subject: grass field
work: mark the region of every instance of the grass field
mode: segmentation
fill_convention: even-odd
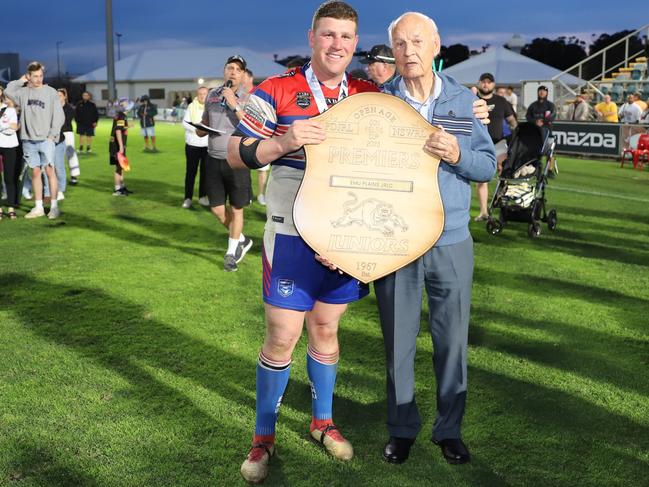
[[[246,232],[256,243],[235,274],[222,272],[222,259],[227,241],[224,231],[205,209],[181,210],[184,169],[183,136],[180,126],[158,125],[160,154],[144,154],[138,130],[132,130],[128,150],[133,169],[126,181],[135,194],[127,198],[112,197],[112,174],[107,162],[107,122],[101,122],[95,146],[96,155],[83,157],[80,185],[69,188],[60,221],[0,221],[0,486],[242,486],[238,468],[247,451],[254,425],[255,360],[264,334],[261,288],[260,244],[265,213],[256,202],[246,213]],[[429,439],[436,403],[429,334],[422,331],[418,343],[417,392],[425,423],[408,462],[399,466],[382,463],[379,455],[387,436],[385,426],[383,349],[374,295],[351,306],[340,331],[342,357],[334,405],[336,421],[355,446],[356,459],[345,465],[331,459],[308,440],[310,396],[306,375],[304,339],[295,353],[291,380],[280,415],[278,450],[266,485],[317,486],[647,486],[649,477],[649,175],[613,163],[559,158],[561,174],[548,188],[549,206],[558,208],[559,228],[552,234],[544,227],[540,239],[528,240],[525,224],[512,224],[496,237],[487,234],[483,224],[471,223],[476,255],[469,360],[469,395],[463,435],[474,456],[471,465],[448,466]]]

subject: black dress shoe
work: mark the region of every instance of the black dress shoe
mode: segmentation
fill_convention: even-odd
[[[391,436],[384,448],[383,453],[383,459],[389,463],[400,464],[404,462],[408,459],[411,446],[414,444],[415,440],[410,438],[405,438],[393,437]]]
[[[470,462],[470,454],[466,446],[460,438],[452,438],[450,439],[445,439],[437,441],[433,439],[433,442],[441,448],[444,457],[449,464],[462,464]]]

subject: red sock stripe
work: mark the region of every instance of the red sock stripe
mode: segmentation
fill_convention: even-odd
[[[332,365],[337,363],[339,359],[339,350],[331,354],[324,354],[320,353],[309,345],[307,352],[310,357],[319,362],[323,364]]]
[[[259,360],[262,365],[266,365],[274,369],[284,369],[291,365],[291,360],[284,362],[274,360],[270,359],[266,356],[260,350],[259,356]]]
[[[254,434],[252,442],[253,446],[261,443],[268,444],[274,444],[275,442],[275,435],[258,435]]]

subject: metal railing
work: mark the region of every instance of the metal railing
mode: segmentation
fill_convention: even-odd
[[[566,74],[571,74],[571,71],[577,69],[578,71],[577,77],[582,78],[582,70],[584,65],[590,61],[601,55],[602,57],[602,69],[599,74],[588,80],[589,81],[604,77],[609,72],[622,66],[627,67],[630,60],[642,54],[643,50],[629,55],[629,40],[641,32],[646,30],[649,36],[649,23],[632,32],[623,38],[607,46],[603,49],[592,54],[552,78],[553,80],[557,79]],[[625,53],[624,60],[611,68],[606,69],[606,52],[624,42],[625,46]]]
[[[630,39],[642,32],[646,31],[649,38],[649,24],[646,24],[604,48],[590,55],[584,59],[551,78],[552,82],[560,86],[558,90],[559,96],[555,96],[555,104],[561,105],[579,92],[586,89],[594,92],[601,96],[605,95],[600,89],[601,79],[615,70],[623,67],[627,68],[632,60],[643,54],[644,50],[632,53],[629,53]],[[565,83],[561,78],[563,75],[575,74],[573,70],[577,70],[577,77],[582,80],[583,66],[597,57],[602,56],[602,64],[601,71],[597,75],[590,78],[579,85],[572,87]],[[624,42],[625,50],[624,60],[609,68],[606,67],[606,55],[608,51],[618,46]],[[634,80],[623,80],[629,83]]]

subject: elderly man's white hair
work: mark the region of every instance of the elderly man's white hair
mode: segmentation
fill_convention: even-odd
[[[432,29],[433,33],[437,33],[438,29],[436,24],[433,19],[422,13],[418,12],[406,12],[400,16],[396,19],[392,21],[388,27],[388,35],[390,44],[392,47],[392,33],[397,24],[405,17],[411,15],[417,16],[429,23]]]

